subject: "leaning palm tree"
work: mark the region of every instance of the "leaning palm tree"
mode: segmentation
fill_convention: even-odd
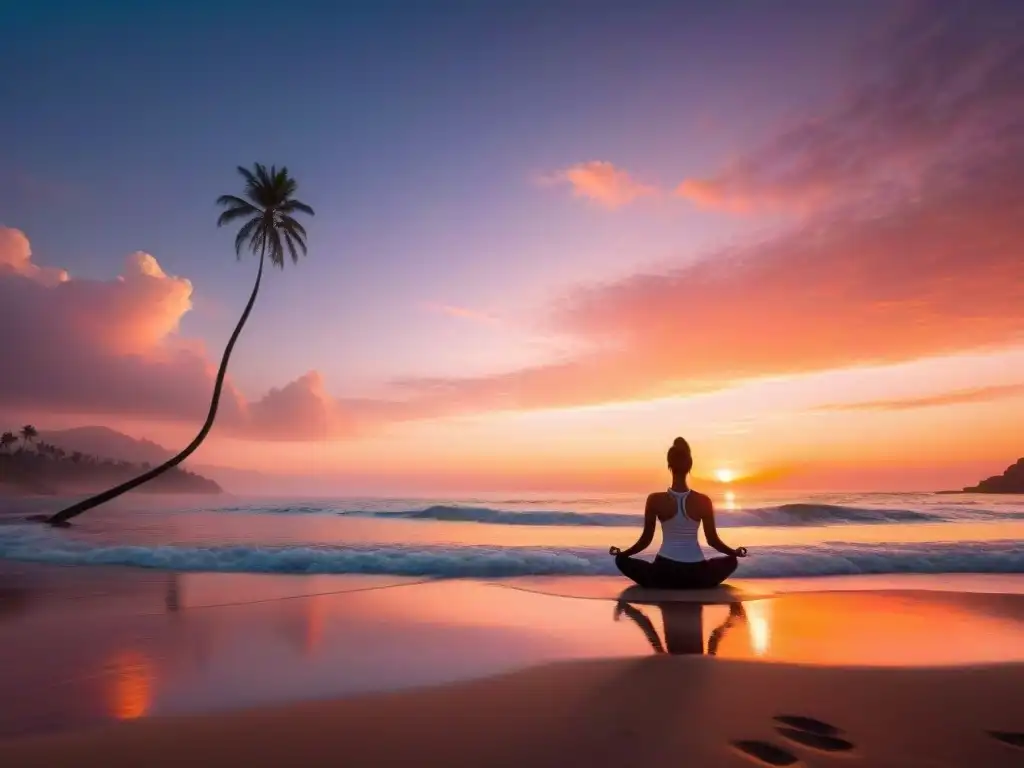
[[[34,440],[38,437],[38,432],[33,425],[28,424],[23,426],[20,432],[21,438],[25,445],[31,445]]]
[[[213,426],[231,352],[253,308],[259,290],[266,257],[278,268],[284,268],[286,247],[293,263],[298,263],[300,251],[306,255],[306,231],[294,217],[295,213],[315,214],[312,208],[294,197],[298,185],[285,168],[268,168],[256,163],[252,170],[239,166],[238,171],[245,180],[243,196],[225,195],[218,198],[217,204],[225,209],[218,218],[218,227],[244,219],[235,239],[236,256],[241,259],[243,247],[259,257],[259,267],[251,295],[224,351],[216,379],[210,408],[205,422],[196,437],[185,449],[169,460],[120,485],[77,503],[45,519],[52,525],[65,526],[70,519],[141,485],[181,463],[199,447]]]

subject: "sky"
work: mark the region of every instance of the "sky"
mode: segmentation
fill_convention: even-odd
[[[61,3],[42,0],[0,11],[5,32],[0,81],[0,316],[5,332],[0,417],[49,429],[98,423],[175,448],[186,443],[204,419],[219,356],[253,285],[256,259],[235,260],[232,230],[216,227],[216,197],[243,189],[236,165],[284,164],[298,181],[298,197],[312,206],[308,258],[269,274],[234,355],[217,425],[194,461],[278,474],[319,476],[341,491],[638,490],[665,484],[664,452],[678,434],[693,444],[697,479],[791,489],[900,490],[959,487],[1000,472],[1024,453],[1024,80],[1024,6],[1016,2],[539,2],[295,2],[287,8],[256,2]]]

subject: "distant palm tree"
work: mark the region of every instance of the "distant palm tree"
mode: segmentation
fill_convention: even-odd
[[[38,436],[38,432],[33,425],[28,424],[22,427],[20,434],[23,441],[26,445],[30,445]]]
[[[315,214],[312,208],[294,197],[298,185],[285,168],[268,168],[256,163],[252,170],[237,167],[245,182],[243,197],[223,194],[216,203],[225,209],[218,218],[218,226],[244,220],[235,240],[236,256],[241,259],[243,247],[260,257],[258,272],[251,295],[224,351],[216,379],[210,408],[205,422],[194,440],[181,452],[162,464],[116,487],[77,503],[51,516],[47,521],[53,525],[66,525],[71,518],[139,486],[181,463],[201,445],[214,423],[230,355],[254,305],[259,290],[266,257],[277,267],[284,269],[286,247],[293,263],[298,263],[300,250],[306,255],[306,231],[294,217],[295,213]]]
[[[16,444],[18,439],[16,435],[13,432],[7,431],[0,434],[0,446],[3,450],[8,451],[12,445]]]

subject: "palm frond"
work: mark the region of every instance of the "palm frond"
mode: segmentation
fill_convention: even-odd
[[[250,240],[250,248],[254,251],[252,240],[254,230],[259,225],[261,220],[258,218],[252,218],[242,226],[237,235],[235,243],[236,255],[240,258],[243,245]]]
[[[249,168],[238,167],[238,171],[245,181],[243,196],[223,195],[216,202],[225,208],[218,220],[218,226],[247,217],[236,235],[235,246],[239,259],[244,248],[262,254],[277,266],[283,268],[286,249],[294,264],[298,262],[299,256],[307,253],[306,230],[292,215],[299,213],[314,215],[313,208],[292,197],[297,189],[297,182],[289,175],[287,166],[254,164]]]
[[[253,204],[261,209],[267,207],[266,202],[265,188],[260,183],[255,183],[247,186],[244,192],[245,196]]]
[[[266,196],[264,192],[266,188],[266,170],[264,166],[258,163],[253,166],[253,171],[246,170],[244,174],[246,181],[244,193],[245,197],[261,208],[267,208],[267,203]]]
[[[304,238],[295,231],[286,227],[282,227],[282,231],[290,240],[293,243],[301,250],[303,255],[307,255],[307,247]]]
[[[284,240],[288,248],[293,264],[298,264],[299,259],[295,244],[291,232],[287,229],[283,229]]]
[[[253,216],[254,212],[258,214],[258,209],[252,208],[251,206],[247,208],[238,207],[223,211],[218,218],[217,225],[222,226],[243,217]]]
[[[228,210],[224,211],[218,219],[217,226],[222,226],[244,216],[254,215],[260,213],[260,210],[248,202],[232,195],[222,195],[217,200],[217,204],[221,206],[228,206]]]
[[[283,214],[279,218],[281,226],[296,231],[301,237],[305,238],[307,234],[305,228],[295,219],[289,215]]]
[[[248,169],[243,166],[237,166],[237,170],[243,177],[246,181],[247,184],[254,183],[255,179],[253,173]],[[255,167],[260,167],[257,163]]]
[[[280,230],[274,228],[267,232],[266,244],[268,257],[274,265],[283,268],[284,264],[284,251],[281,234]]]
[[[283,213],[290,213],[296,211],[302,212],[312,216],[315,215],[314,210],[308,205],[298,200],[293,199],[289,199],[278,209]]]
[[[269,171],[263,164],[256,164],[257,178],[261,187],[268,189],[273,187],[273,180],[274,172],[273,168]]]
[[[233,207],[238,206],[242,207],[247,206],[251,206],[251,203],[234,195],[221,195],[216,202],[218,206],[231,206]]]

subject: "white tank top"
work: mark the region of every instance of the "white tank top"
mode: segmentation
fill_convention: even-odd
[[[676,501],[677,513],[667,520],[661,520],[663,539],[658,555],[679,562],[700,562],[705,559],[697,537],[701,521],[695,521],[686,514],[686,501],[690,490],[680,493],[669,488],[668,492]]]

